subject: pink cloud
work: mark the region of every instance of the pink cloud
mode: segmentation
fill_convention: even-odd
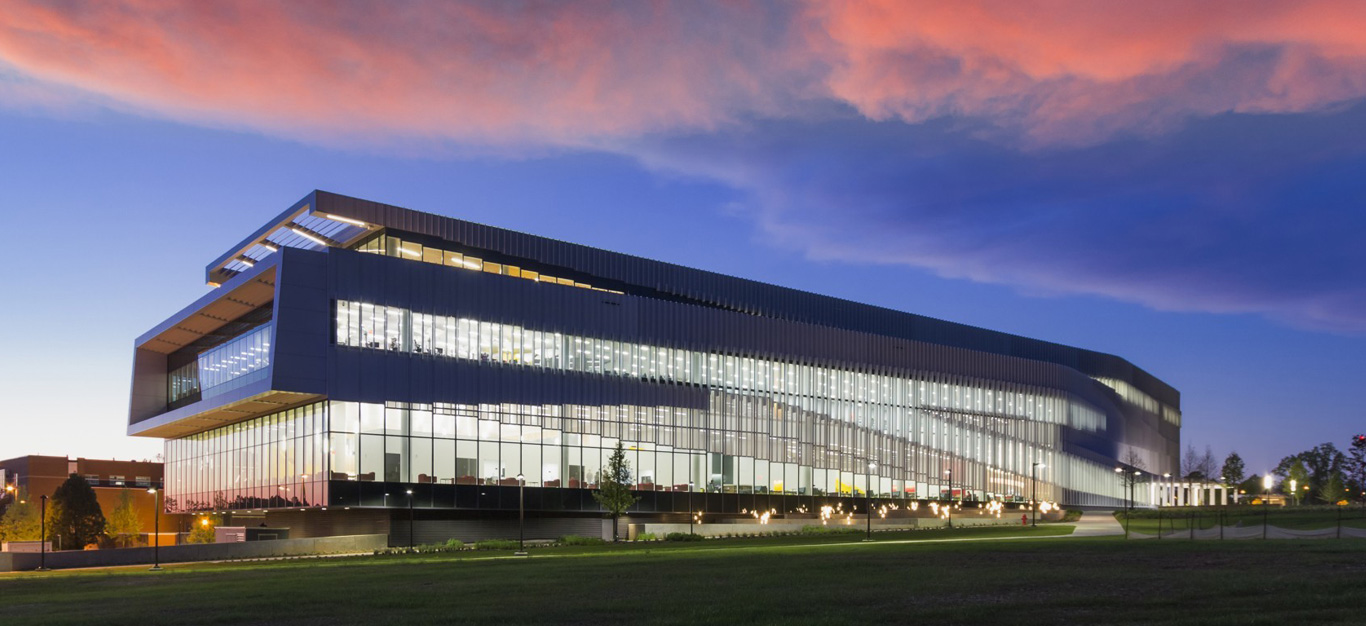
[[[1199,2],[1161,1],[1133,3],[1035,1],[942,3],[895,0],[859,1],[815,5],[812,20],[832,42],[833,69],[825,79],[834,97],[849,102],[867,117],[915,122],[944,115],[980,116],[1023,131],[1036,143],[1085,142],[1126,130],[1160,130],[1187,116],[1236,111],[1301,112],[1366,94],[1366,4],[1329,0],[1297,2]]]
[[[56,84],[75,86],[150,113],[189,121],[254,126],[273,133],[316,138],[329,135],[429,137],[480,142],[560,143],[679,127],[710,128],[725,122],[735,109],[764,110],[773,91],[760,67],[782,66],[787,60],[773,57],[774,42],[748,31],[766,22],[765,11],[742,4],[708,7],[546,3],[542,5],[427,3],[367,4],[251,2],[166,4],[129,0],[86,4],[6,3],[7,20],[0,27],[0,59],[27,75]]]
[[[926,2],[893,0],[776,5],[733,3],[360,3],[250,1],[170,4],[140,0],[59,4],[6,0],[0,34],[0,60],[32,79],[86,91],[134,110],[191,122],[250,127],[309,140],[411,138],[498,144],[584,144],[657,132],[709,130],[755,117],[802,116],[808,102],[834,99],[872,118],[914,122],[945,115],[970,115],[1022,133],[1037,143],[1088,141],[1119,131],[1159,129],[1186,116],[1231,111],[1303,111],[1366,95],[1366,4],[1339,1],[1265,2]],[[1240,73],[1228,67],[1238,52],[1272,49],[1279,58],[1265,71]],[[1229,77],[1210,85],[1211,74]]]

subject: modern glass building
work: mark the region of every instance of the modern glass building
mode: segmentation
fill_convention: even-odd
[[[1039,498],[1075,505],[1117,505],[1127,496],[1116,467],[1173,473],[1179,449],[1180,397],[1173,387],[1117,357],[317,191],[283,212],[206,267],[210,292],[136,340],[129,434],[166,439],[166,502],[176,512],[210,511],[271,516],[298,536],[391,529],[412,514],[431,534],[461,524],[494,524],[517,516],[519,474],[525,478],[525,508],[544,533],[602,515],[591,494],[617,442],[627,450],[639,501],[631,515],[682,520],[691,507],[719,517],[757,510],[809,511],[847,498],[849,509],[868,496],[886,500],[1023,500],[1036,476]]]

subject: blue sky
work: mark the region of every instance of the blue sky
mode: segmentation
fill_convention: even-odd
[[[352,16],[307,25],[302,39],[334,43],[335,58],[304,47],[259,60],[258,31],[233,30],[234,18],[120,7],[127,20],[23,6],[18,28],[0,29],[0,205],[11,238],[0,250],[3,327],[10,331],[0,369],[0,459],[30,453],[127,458],[153,457],[160,441],[124,437],[133,339],[204,292],[203,265],[312,189],[317,188],[1120,355],[1182,390],[1186,443],[1241,453],[1258,473],[1282,456],[1363,431],[1358,390],[1366,373],[1366,182],[1365,52],[1349,48],[1306,9],[1294,34],[1270,29],[1277,5],[1261,6],[1263,20],[1189,14],[1187,42],[1132,15],[1084,15],[1098,33],[1128,20],[1133,40],[1112,50],[1022,43],[995,50],[954,29],[954,17],[902,23],[894,3],[871,21],[846,5],[676,6],[649,11],[599,4],[570,16],[555,5],[520,12],[458,5],[399,17],[450,24],[494,21],[561,38],[548,63],[542,41],[505,41],[455,28],[433,46],[462,60],[427,64],[413,49],[424,39]],[[265,33],[296,26],[300,15],[248,3],[237,8]],[[339,59],[352,71],[313,81],[306,73]],[[745,42],[716,46],[695,34],[701,24],[711,36]],[[1042,19],[1002,13],[999,21]]]

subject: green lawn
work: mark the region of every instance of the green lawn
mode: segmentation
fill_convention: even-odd
[[[1366,528],[1366,511],[1359,507],[1338,508],[1325,506],[1303,507],[1272,507],[1268,509],[1258,506],[1227,507],[1222,512],[1216,507],[1162,509],[1161,526],[1164,533],[1189,529],[1193,523],[1197,529],[1217,528],[1221,516],[1226,526],[1262,527],[1264,513],[1269,525],[1291,530],[1309,530],[1335,528],[1340,518],[1343,527]],[[1135,510],[1130,517],[1130,529],[1137,533],[1154,534],[1159,524],[1159,513],[1154,510]],[[1123,524],[1126,515],[1122,511],[1116,513],[1116,518]]]
[[[0,576],[0,624],[98,623],[105,624],[325,624],[344,623],[407,624],[441,622],[497,624],[732,623],[963,623],[967,622],[1263,624],[1360,621],[1359,591],[1366,583],[1366,541],[1131,542],[1107,538],[1047,537],[1070,529],[1060,525],[1033,530],[1006,528],[886,534],[867,544],[857,536],[767,539],[535,550],[530,560],[483,552],[232,564],[174,566],[158,575],[135,569],[93,572],[26,573]],[[1001,538],[1009,534],[1027,538],[990,541],[897,541],[906,538]]]

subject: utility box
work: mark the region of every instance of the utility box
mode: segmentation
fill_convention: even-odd
[[[215,528],[215,543],[224,543],[289,539],[289,528],[256,526],[258,527],[246,526],[230,527],[220,526]]]
[[[52,542],[26,541],[11,541],[0,543],[0,552],[25,553],[38,553],[43,551],[43,545],[46,544],[46,551],[52,552]]]

